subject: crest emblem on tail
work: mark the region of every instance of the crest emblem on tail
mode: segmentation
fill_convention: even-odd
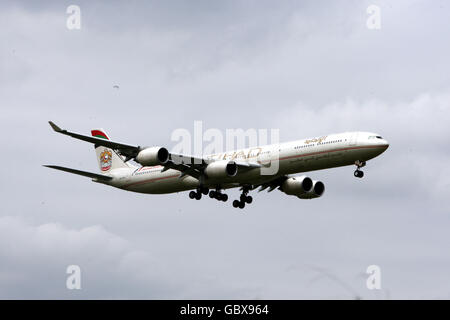
[[[101,170],[103,171],[107,171],[111,168],[112,162],[112,153],[110,150],[106,149],[104,151],[100,153],[100,158]]]

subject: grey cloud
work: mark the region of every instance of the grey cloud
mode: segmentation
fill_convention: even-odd
[[[322,3],[289,1],[282,4],[269,1],[110,2],[104,3],[81,2],[83,24],[81,31],[68,31],[65,26],[67,2],[2,2],[0,13],[1,46],[0,55],[0,140],[6,165],[2,171],[1,256],[0,294],[5,298],[72,298],[171,298],[354,298],[355,292],[364,298],[448,298],[448,234],[446,228],[450,206],[447,196],[450,187],[447,144],[450,97],[448,32],[448,5],[443,1],[378,1],[382,11],[382,30],[372,32],[365,27],[367,1]],[[208,199],[193,203],[184,193],[159,196],[140,195],[108,188],[85,179],[43,169],[41,164],[54,163],[96,172],[97,167],[92,146],[54,134],[46,123],[48,119],[84,134],[94,127],[103,127],[115,139],[136,144],[173,146],[169,136],[175,128],[193,129],[193,120],[204,120],[204,128],[280,128],[282,141],[342,131],[363,130],[379,132],[391,142],[389,150],[379,158],[369,162],[363,181],[353,179],[351,167],[309,173],[312,178],[324,181],[327,189],[324,198],[306,202],[277,192],[255,194],[255,202],[243,212]],[[75,259],[84,266],[86,287],[78,294],[65,290],[65,267]],[[369,264],[382,266],[384,292],[367,291],[363,274]],[[316,272],[320,267],[343,281],[346,286]],[[229,191],[231,198],[238,197],[237,191]]]

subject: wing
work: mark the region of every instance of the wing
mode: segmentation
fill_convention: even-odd
[[[252,189],[257,189],[255,188],[260,187],[258,191],[259,192],[260,192],[268,188],[269,188],[268,192],[272,192],[274,189],[279,188],[280,188],[283,183],[289,177],[285,176],[279,176],[281,177],[276,177],[276,178],[270,181],[257,185],[252,186]]]
[[[201,158],[193,156],[189,156],[176,154],[170,154],[170,160],[164,164],[163,172],[169,169],[175,169],[182,172],[181,178],[186,175],[189,175],[198,179],[203,174],[203,170],[206,168],[209,163],[216,161],[216,160]],[[235,161],[236,164],[241,171],[246,171],[250,169],[259,168],[262,166],[258,163],[239,161]]]
[[[122,143],[115,142],[108,140],[91,136],[87,136],[65,130],[60,128],[55,124],[49,120],[50,127],[51,126],[55,132],[70,136],[77,139],[88,142],[98,145],[113,149],[119,151],[120,154],[125,156],[130,159],[136,157],[141,149],[139,146],[134,146]]]
[[[101,181],[107,181],[112,180],[112,177],[111,177],[104,175],[78,170],[59,166],[49,165],[44,165],[44,167],[46,167],[75,174],[95,179]]]
[[[199,179],[207,165],[215,160],[186,155],[176,154],[169,153],[169,160],[163,164],[164,168],[163,171],[170,169],[174,169],[182,172],[180,178],[186,175],[188,175]],[[59,127],[51,121],[48,122],[55,132],[70,136],[70,137],[95,144],[97,146],[103,146],[117,151],[121,155],[125,156],[125,161],[137,158],[138,153],[144,149],[139,146],[135,146],[95,137],[83,135],[66,130]],[[234,160],[240,170],[245,171],[247,170],[261,167],[261,164],[249,162]]]

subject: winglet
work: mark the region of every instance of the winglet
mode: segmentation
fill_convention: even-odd
[[[49,121],[49,123],[53,130],[57,132],[61,132],[64,131],[55,124],[51,121]]]

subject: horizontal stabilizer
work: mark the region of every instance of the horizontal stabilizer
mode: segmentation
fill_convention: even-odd
[[[44,165],[44,167],[46,167],[71,173],[87,177],[99,180],[100,181],[108,181],[112,179],[113,178],[105,175],[104,175],[93,173],[83,171],[69,168],[59,166],[49,165]]]

